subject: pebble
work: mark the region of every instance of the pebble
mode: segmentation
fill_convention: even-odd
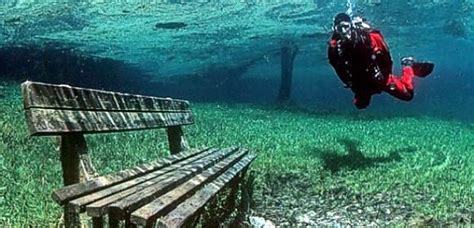
[[[275,228],[276,226],[270,220],[266,220],[265,218],[254,216],[250,216],[249,219],[249,221],[252,226],[252,227],[259,228]]]

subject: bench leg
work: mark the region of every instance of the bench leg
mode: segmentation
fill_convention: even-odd
[[[135,224],[133,224],[130,220],[130,215],[128,215],[127,219],[125,221],[125,228],[134,228],[139,227]]]
[[[154,228],[155,226],[155,222],[148,222],[150,223],[146,222],[148,223],[143,227],[148,228]]]
[[[230,186],[231,190],[226,200],[226,210],[230,212],[229,215],[235,207],[235,203],[237,198],[241,179],[241,175],[237,175],[233,180],[231,180]]]
[[[83,134],[77,133],[72,133],[61,136],[60,143],[60,157],[62,166],[64,186],[73,184],[78,183],[82,180],[86,180],[92,177],[96,176],[96,172],[90,160],[88,153],[87,145]]]
[[[247,174],[248,166],[230,182],[231,191],[228,196],[229,197],[226,201],[226,208],[229,214],[225,217],[228,217],[235,210],[236,214],[230,226],[231,227],[239,227],[243,225],[241,224],[244,220],[249,211],[252,198],[253,175],[248,176],[246,180],[246,172]],[[240,192],[240,200],[237,199]]]
[[[64,208],[64,224],[66,228],[72,228],[81,227],[80,217],[79,215],[73,208],[69,207],[66,205]]]
[[[245,220],[245,217],[248,213],[250,209],[253,199],[253,194],[254,176],[252,172],[251,171],[249,175],[247,175],[247,171],[247,167],[242,173],[240,179],[241,179],[240,184],[240,195],[241,193],[240,201],[238,206],[237,213],[235,221],[237,223],[239,223]]]
[[[174,126],[172,127],[168,127],[167,130],[168,139],[170,151],[171,154],[175,154],[188,149],[190,147],[189,146],[183,132],[181,127],[179,126]]]
[[[80,179],[80,166],[79,168],[80,160],[79,155],[81,150],[85,150],[86,148],[85,142],[82,135],[78,136],[74,135],[65,135],[61,136],[60,143],[60,158],[62,167],[63,175],[63,181],[65,186],[71,185],[77,183],[79,183]]]
[[[200,210],[202,211],[198,213],[191,218],[186,222],[184,223],[183,227],[197,227],[198,224],[201,218],[202,213],[203,209]],[[203,226],[206,227],[211,227],[209,226]]]
[[[238,197],[240,182],[242,178],[242,174],[237,174],[234,178],[229,181],[220,191],[217,195],[215,195],[209,204],[208,209],[209,207],[210,211],[206,211],[203,217],[203,227],[216,227],[213,225],[222,223],[226,219],[230,218],[231,214],[235,211],[237,198]]]
[[[108,219],[109,223],[109,227],[112,228],[118,228],[120,223],[120,220],[109,214],[109,218]]]
[[[104,226],[103,221],[103,217],[92,217],[92,222],[93,228],[103,228]]]

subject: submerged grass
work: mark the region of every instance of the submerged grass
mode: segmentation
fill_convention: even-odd
[[[376,117],[365,114],[347,114],[313,113],[275,108],[264,109],[247,105],[193,104],[196,125],[185,127],[185,132],[191,145],[195,147],[213,146],[218,147],[237,145],[253,149],[259,156],[252,166],[252,171],[255,175],[255,215],[261,215],[280,224],[324,224],[321,219],[331,220],[336,216],[353,218],[353,214],[359,214],[372,222],[382,225],[384,221],[394,224],[428,224],[433,221],[444,223],[453,222],[470,223],[473,210],[473,169],[474,133],[471,125],[444,121],[423,117]],[[61,216],[61,208],[54,203],[50,197],[52,190],[62,187],[60,166],[55,137],[28,137],[18,85],[2,84],[0,90],[0,225],[33,225],[44,226],[56,224]],[[86,136],[93,161],[98,171],[102,174],[120,170],[165,155],[167,148],[166,133],[160,130],[124,133],[91,135]],[[312,212],[311,221],[300,222],[296,217]]]

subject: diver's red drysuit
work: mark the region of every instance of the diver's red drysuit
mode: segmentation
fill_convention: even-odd
[[[354,103],[358,109],[366,108],[370,103],[371,95],[380,93],[384,91],[402,100],[408,101],[413,98],[413,84],[412,79],[414,75],[412,66],[404,66],[402,72],[402,76],[399,78],[392,74],[392,62],[389,49],[382,35],[379,31],[371,29],[357,29],[352,32],[353,39],[346,42],[341,39],[337,33],[333,34],[328,46],[328,56],[330,64],[333,66],[338,76],[346,86],[351,88],[355,95],[354,99]]]

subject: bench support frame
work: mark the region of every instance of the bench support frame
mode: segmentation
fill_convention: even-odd
[[[98,175],[89,157],[87,145],[84,135],[80,133],[69,133],[61,136],[60,139],[60,157],[63,175],[63,180],[64,186],[70,185],[86,181]],[[64,218],[66,227],[80,227],[80,215],[73,210],[70,210],[66,204],[64,211]]]
[[[60,141],[60,157],[63,173],[63,177],[64,187],[73,184],[85,181],[97,176],[97,173],[93,165],[89,156],[88,151],[87,144],[83,134],[77,133],[69,133],[61,136]]]
[[[189,146],[181,126],[175,126],[171,127],[167,127],[167,133],[169,145],[170,152],[171,154],[175,154],[186,150],[189,149]]]

